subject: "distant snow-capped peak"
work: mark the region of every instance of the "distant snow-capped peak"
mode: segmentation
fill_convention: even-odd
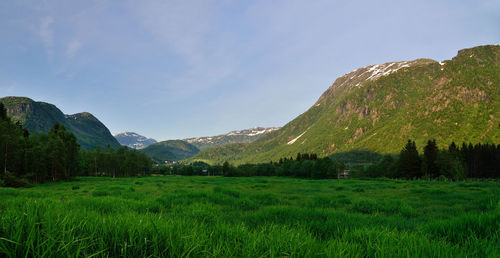
[[[200,137],[188,138],[183,140],[187,142],[193,144],[224,145],[222,144],[245,142],[250,142],[266,134],[280,129],[280,127],[271,127],[267,128],[261,127],[257,127],[253,128],[241,130],[232,131],[228,133],[215,136]],[[196,145],[199,147],[204,147],[201,145]]]
[[[157,142],[156,140],[140,135],[134,132],[123,132],[125,133],[120,133],[113,136],[118,140],[118,141],[121,145],[136,149],[141,149],[146,147]]]

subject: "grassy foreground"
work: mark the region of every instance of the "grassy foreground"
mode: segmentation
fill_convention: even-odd
[[[40,185],[27,189],[0,188],[0,256],[16,257],[25,256],[45,257],[108,256],[140,257],[151,256],[172,256],[275,257],[279,256],[306,257],[316,256],[347,257],[500,257],[500,182],[450,182],[375,180],[316,180],[264,177],[242,178],[161,176],[139,178],[80,178],[76,181]]]

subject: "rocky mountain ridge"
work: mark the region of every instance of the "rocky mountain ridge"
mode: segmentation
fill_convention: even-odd
[[[183,140],[189,143],[194,145],[201,150],[213,147],[218,146],[235,143],[249,143],[256,140],[261,137],[265,135],[277,130],[281,127],[256,127],[251,129],[238,130],[232,131],[228,133],[215,136],[200,137],[188,138]]]

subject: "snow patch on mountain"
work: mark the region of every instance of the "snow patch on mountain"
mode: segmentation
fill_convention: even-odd
[[[248,129],[232,131],[228,133],[215,136],[203,137],[188,138],[183,140],[196,146],[201,149],[233,143],[248,143],[253,141],[264,135],[277,130],[281,127],[271,127],[267,128],[261,127],[256,127]]]
[[[294,143],[310,129],[308,127],[308,129],[295,138],[289,141],[287,144],[290,145]]]
[[[353,85],[356,87],[361,87],[365,81],[373,81],[385,76],[389,75],[402,69],[410,67],[418,62],[418,60],[413,61],[391,62],[380,64],[372,65],[361,68],[356,69],[338,78],[342,82],[337,86],[342,87],[346,85]]]

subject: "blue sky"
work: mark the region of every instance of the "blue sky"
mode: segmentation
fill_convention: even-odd
[[[384,62],[431,58],[439,61],[452,58],[459,49],[488,44],[500,44],[500,1],[458,1],[275,1],[269,0],[257,1],[190,1],[186,0],[172,1],[43,1],[7,0],[0,2],[0,96],[26,96],[36,100],[56,104],[66,115],[86,111],[95,115],[114,133],[132,131],[160,140],[213,135],[258,126],[282,126],[309,108],[337,77],[357,68]]]

